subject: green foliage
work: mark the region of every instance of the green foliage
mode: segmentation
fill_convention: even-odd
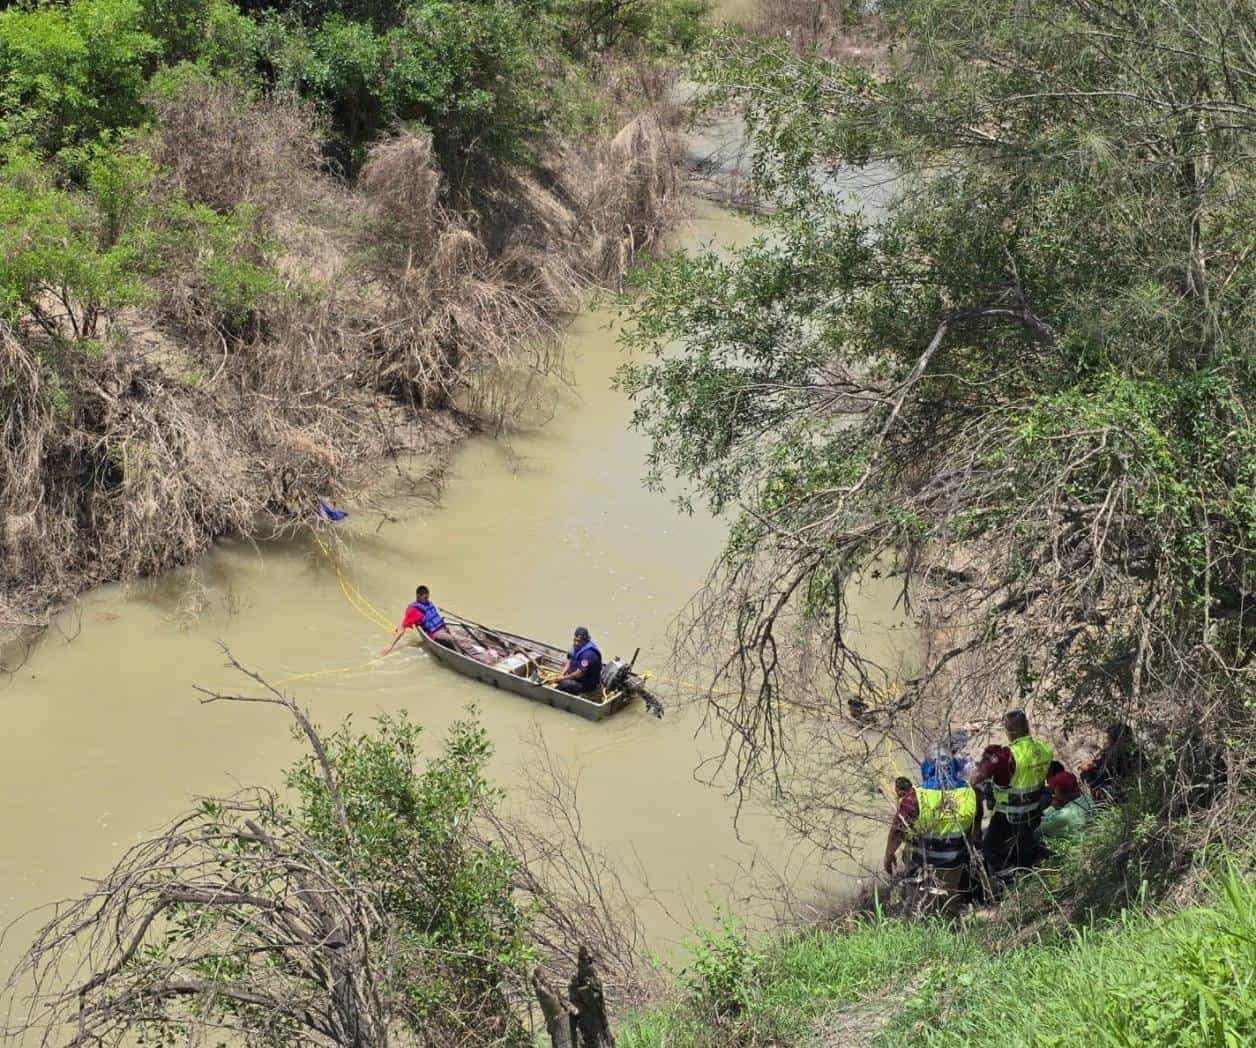
[[[786,750],[759,736],[779,723],[749,697],[776,694],[757,650],[771,645],[777,594],[790,593],[837,675],[859,680],[832,582],[882,565],[905,577],[909,594],[945,578],[945,602],[931,606],[935,628],[952,629],[956,645],[977,638],[993,701],[1029,681],[1027,699],[1055,702],[1072,721],[1129,717],[1136,697],[1139,718],[1190,708],[1213,738],[1250,738],[1256,726],[1241,704],[1243,670],[1256,643],[1252,560],[1256,304],[1256,181],[1246,160],[1256,139],[1256,73],[1228,74],[1256,26],[1256,9],[1215,0],[1155,5],[1129,21],[1116,9],[1046,0],[899,0],[884,10],[896,57],[879,73],[728,35],[701,54],[697,71],[712,104],[735,103],[747,120],[766,235],[736,252],[675,258],[640,278],[620,383],[636,401],[634,423],[652,439],[651,477],[676,474],[717,512],[746,507],[726,550],[727,591],[744,601],[736,645],[753,653],[730,670],[749,712],[733,752],[750,765]],[[887,207],[852,207],[847,193],[852,167],[875,161],[862,178],[897,186]],[[1233,32],[1201,39],[1196,18],[1232,25]]]
[[[613,41],[588,23],[603,23],[596,4],[483,0],[458,5],[447,0],[362,0],[348,5],[315,0],[273,4],[235,4],[227,0],[73,0],[69,3],[11,7],[0,13],[0,143],[18,143],[44,157],[97,142],[106,133],[142,124],[147,83],[155,74],[161,91],[171,68],[189,62],[209,74],[260,86],[263,71],[268,85],[295,89],[315,100],[332,119],[339,158],[351,171],[360,163],[371,140],[408,122],[429,128],[448,177],[459,185],[496,163],[528,163],[554,112],[564,109],[565,62],[563,40],[583,59]],[[658,51],[693,44],[705,13],[705,0],[638,0],[605,5],[616,31],[610,36]]]
[[[263,51],[264,31],[258,23],[244,14],[228,0],[209,0],[201,26],[201,35],[191,56],[200,68],[216,76],[251,84],[258,78],[258,64]]]
[[[941,922],[868,919],[842,931],[816,931],[747,949],[754,956],[737,991],[744,1008],[736,1017],[715,1026],[702,1002],[677,1003],[631,1016],[616,1040],[627,1048],[811,1043],[820,1029],[858,1030],[862,1044],[957,1046],[990,1043],[1026,1048],[1076,1044],[1123,1048],[1154,1044],[1184,1048],[1236,1048],[1256,1038],[1256,882],[1232,869],[1217,872],[1206,902],[1171,915],[1129,913],[1108,926],[1041,943],[1011,947],[1006,925],[965,929]]]
[[[0,317],[12,324],[31,319],[55,342],[76,343],[81,350],[96,336],[100,320],[126,306],[153,300],[174,271],[191,296],[180,296],[196,315],[184,318],[235,338],[257,330],[267,303],[283,290],[269,257],[270,245],[249,208],[238,208],[226,214],[170,196],[154,194],[155,173],[149,159],[128,143],[79,148],[65,155],[83,183],[83,190],[57,188],[47,169],[30,156],[20,154],[0,169],[0,214],[4,225],[0,255]]]
[[[583,55],[626,42],[632,42],[654,52],[689,51],[703,38],[712,7],[711,0],[552,0],[551,7],[565,46],[572,54]]]
[[[545,81],[539,59],[548,40],[546,23],[529,17],[524,9],[504,0],[455,5],[441,0],[422,0],[407,7],[399,23],[380,28],[368,20],[355,20],[336,12],[308,28],[282,32],[272,38],[271,59],[282,82],[289,83],[315,99],[332,118],[352,167],[361,162],[367,144],[382,132],[407,122],[418,122],[431,129],[438,156],[450,177],[459,182],[489,161],[524,162],[530,156],[529,145],[545,124]]]
[[[734,963],[716,962],[715,971],[731,977],[722,991],[737,1001],[737,1011],[713,1012],[711,996],[695,992],[693,975],[682,975],[682,984],[689,994],[684,1002],[630,1017],[616,1041],[630,1048],[667,1044],[682,1048],[738,1044],[787,1044],[805,1042],[807,1031],[820,1016],[836,1006],[851,1004],[907,979],[942,955],[959,962],[976,954],[979,944],[953,935],[942,925],[868,918],[839,933],[814,930],[769,943],[750,943],[736,924],[720,933],[704,933],[697,948],[710,941],[717,948],[706,955],[716,959],[731,953]]]
[[[106,131],[134,125],[142,115],[141,99],[147,74],[154,68],[161,44],[145,30],[145,15],[138,0],[72,0],[71,4],[8,8],[0,13],[0,143],[20,143],[47,157],[69,146],[93,141]]]
[[[431,980],[410,979],[403,991],[418,1007],[418,1014],[440,1013],[445,1022],[458,1004],[498,995],[507,975],[521,979],[533,957],[525,936],[527,922],[513,895],[513,859],[495,846],[477,843],[469,831],[480,812],[501,796],[483,775],[491,750],[485,730],[472,719],[453,725],[440,754],[418,769],[418,743],[422,729],[402,716],[380,718],[375,734],[354,735],[346,724],[325,744],[348,819],[350,838],[345,839],[316,757],[308,755],[289,772],[288,781],[299,799],[295,818],[347,874],[364,879],[374,887],[408,956],[442,958],[441,964],[417,964],[403,970],[432,973]]]
[[[1165,919],[1126,916],[1108,929],[1083,933],[1061,944],[1017,949],[984,959],[966,970],[935,970],[921,984],[901,1017],[882,1039],[888,1045],[908,1040],[927,1045],[966,1045],[997,1037],[1002,1044],[1033,1048],[1072,1043],[1121,1048],[1150,1044],[1187,1048],[1225,1048],[1250,1043],[1256,1036],[1256,988],[1253,983],[1256,960],[1256,884],[1232,870],[1220,876],[1210,905],[1190,908]],[[1018,985],[1035,987],[1034,992],[1017,996],[1016,1023],[1007,1022],[1007,989]]]
[[[246,337],[258,329],[267,301],[282,292],[281,282],[268,256],[273,245],[259,228],[252,210],[245,205],[223,214],[204,204],[192,204],[176,198],[165,204],[149,257],[148,274],[155,279],[176,266],[181,280],[194,291],[196,315],[185,319],[213,328],[232,337]]]
[[[688,989],[699,1008],[707,1009],[718,1019],[732,1018],[741,1014],[747,1003],[746,994],[755,965],[761,962],[761,957],[753,951],[745,928],[729,913],[718,913],[719,929],[700,928],[695,942],[690,945],[691,962],[680,974],[681,981]]]
[[[31,317],[56,341],[94,338],[101,315],[140,300],[145,292],[136,272],[137,248],[134,241],[122,233],[123,214],[134,207],[126,175],[103,159],[91,167],[94,186],[107,211],[99,219],[87,199],[54,187],[43,169],[30,157],[18,156],[0,170],[0,318],[12,325]]]

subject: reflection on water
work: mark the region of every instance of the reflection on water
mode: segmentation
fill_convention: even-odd
[[[707,915],[708,889],[757,852],[779,857],[785,839],[779,827],[761,813],[744,818],[740,844],[731,825],[732,803],[692,777],[701,754],[712,747],[688,713],[654,720],[638,706],[597,725],[452,674],[409,643],[385,661],[372,661],[388,634],[346,600],[333,569],[309,540],[262,546],[226,541],[195,568],[128,589],[106,587],[89,594],[0,693],[7,738],[0,774],[5,815],[0,844],[0,922],[82,888],[82,876],[103,872],[123,849],[188,805],[190,797],[253,784],[274,785],[297,751],[282,711],[267,706],[201,705],[193,686],[238,689],[249,684],[224,669],[219,640],[242,662],[274,679],[347,667],[352,671],[305,677],[288,686],[326,728],[350,716],[364,729],[375,714],[404,710],[428,728],[429,746],[474,701],[497,747],[493,775],[509,788],[533,754],[526,740],[535,729],[562,759],[583,769],[579,792],[590,837],[628,867],[642,863],[662,897],[683,918]],[[357,511],[339,527],[349,542],[348,574],[370,600],[397,617],[419,582],[431,586],[436,601],[478,620],[563,643],[575,624],[588,625],[607,657],[642,649],[638,667],[659,666],[666,656],[668,624],[695,589],[722,540],[722,525],[703,516],[681,517],[665,495],[642,490],[643,440],[626,429],[630,406],[608,386],[617,357],[608,313],[588,313],[577,320],[569,334],[575,384],[548,425],[503,444],[476,439],[458,453],[439,507],[395,506],[389,516]],[[750,229],[734,217],[708,211],[688,234],[689,242],[745,240]],[[648,929],[660,947],[682,932],[660,912],[645,910]],[[880,629],[889,589],[864,596],[866,629]],[[26,922],[0,947],[0,965],[10,966],[32,927]],[[591,479],[596,497],[578,493]]]

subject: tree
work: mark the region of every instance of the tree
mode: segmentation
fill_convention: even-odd
[[[141,98],[147,76],[154,70],[161,43],[145,31],[143,11],[138,0],[75,0],[67,5],[16,6],[0,12],[0,144],[17,143],[48,156],[68,147],[96,141],[103,132],[134,125],[142,115]]]
[[[537,849],[548,831],[505,819],[491,810],[500,795],[483,774],[491,751],[484,730],[471,718],[453,725],[439,755],[419,763],[420,728],[405,717],[380,717],[376,732],[355,735],[347,725],[325,739],[295,701],[241,668],[228,653],[229,662],[263,688],[260,695],[205,693],[203,701],[269,704],[285,708],[306,751],[286,775],[290,799],[256,788],[229,798],[206,798],[158,835],[131,848],[84,896],[58,907],[8,984],[33,992],[17,1030],[83,1045],[126,1039],[187,1044],[231,1031],[246,1044],[527,1044],[526,995],[533,986],[546,1005],[589,1027],[579,1045],[610,1043],[600,979],[587,943],[614,972],[620,989],[634,964],[636,925],[612,918],[618,882],[605,859],[574,837],[549,837],[550,855]],[[560,775],[547,785],[559,823],[571,827],[573,794]],[[557,966],[576,966],[569,1005],[549,989]]]
[[[1024,701],[1053,707],[1068,725],[1118,716],[1172,732],[1192,724],[1239,765],[1252,737],[1251,706],[1243,698],[1256,648],[1251,547],[1256,536],[1253,317],[1253,146],[1256,142],[1256,10],[1220,0],[1096,3],[1085,0],[903,0],[883,6],[894,61],[881,73],[724,38],[700,68],[714,102],[737,102],[747,120],[768,235],[730,257],[677,258],[643,276],[622,384],[636,400],[635,423],[653,438],[652,475],[677,474],[717,512],[735,514],[727,547],[695,613],[686,651],[716,653],[709,710],[726,725],[736,783],[747,790],[765,778],[814,807],[814,831],[866,770],[867,756],[845,717],[846,705],[885,727],[924,709],[932,731],[951,714],[974,719]],[[843,598],[849,580],[872,573],[891,573],[931,642],[919,668],[875,666],[858,647]],[[884,214],[850,213],[833,177],[849,165],[895,179],[899,191]],[[801,761],[814,776],[783,775]]]

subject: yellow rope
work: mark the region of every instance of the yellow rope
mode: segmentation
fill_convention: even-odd
[[[352,608],[365,619],[391,635],[394,628],[391,622],[380,609],[376,606],[345,576],[338,559],[328,547],[317,532],[313,532],[315,540],[322,553],[334,568],[341,591]],[[365,662],[350,666],[339,667],[290,675],[272,683],[282,685],[301,680],[307,680],[362,670],[375,665],[381,659],[377,656]]]
[[[379,661],[378,657],[356,665],[322,670],[296,674],[285,677],[273,682],[277,686],[300,680],[311,679],[338,674],[351,672],[367,668],[374,665]]]
[[[364,618],[389,633],[393,632],[394,627],[390,619],[377,607],[351,582],[345,577],[338,559],[315,531],[314,537],[321,551],[334,568],[341,590],[349,604]]]

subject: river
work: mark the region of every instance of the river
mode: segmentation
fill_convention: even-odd
[[[654,906],[641,912],[654,947],[669,953],[691,921],[705,919],[740,866],[781,857],[789,845],[779,824],[752,810],[734,832],[731,800],[695,779],[694,768],[715,743],[698,729],[697,711],[673,712],[659,722],[635,707],[596,725],[454,675],[409,642],[386,660],[372,660],[387,635],[346,600],[329,562],[308,539],[260,544],[225,541],[196,565],[137,584],[97,588],[66,612],[16,675],[0,683],[7,743],[0,772],[5,814],[0,841],[0,924],[82,888],[84,877],[105,872],[127,846],[189,806],[191,797],[253,784],[275,786],[297,751],[284,712],[269,706],[201,705],[193,686],[239,689],[249,685],[224,666],[220,640],[245,664],[275,679],[356,665],[356,670],[306,677],[287,686],[326,729],[349,717],[363,730],[378,713],[406,710],[426,727],[429,747],[474,702],[497,750],[490,771],[509,792],[536,757],[530,739],[538,733],[568,766],[581,769],[580,800],[590,838],[625,868],[642,866],[673,916]],[[570,390],[563,390],[551,421],[503,442],[477,437],[458,450],[437,506],[396,499],[382,512],[357,508],[337,527],[347,543],[345,570],[369,600],[396,617],[421,581],[440,602],[480,620],[562,643],[577,623],[589,626],[607,656],[628,655],[640,644],[639,668],[662,668],[669,651],[668,626],[701,581],[722,542],[722,524],[705,515],[681,516],[668,496],[642,487],[644,440],[628,428],[630,405],[609,384],[618,359],[611,313],[590,311],[576,319],[569,332]],[[744,242],[752,233],[746,221],[704,205],[679,239],[684,244]],[[856,595],[865,629],[875,633],[892,624],[888,586]],[[36,923],[27,915],[0,945],[0,967],[10,968]],[[592,480],[596,496],[577,495],[577,478]]]

